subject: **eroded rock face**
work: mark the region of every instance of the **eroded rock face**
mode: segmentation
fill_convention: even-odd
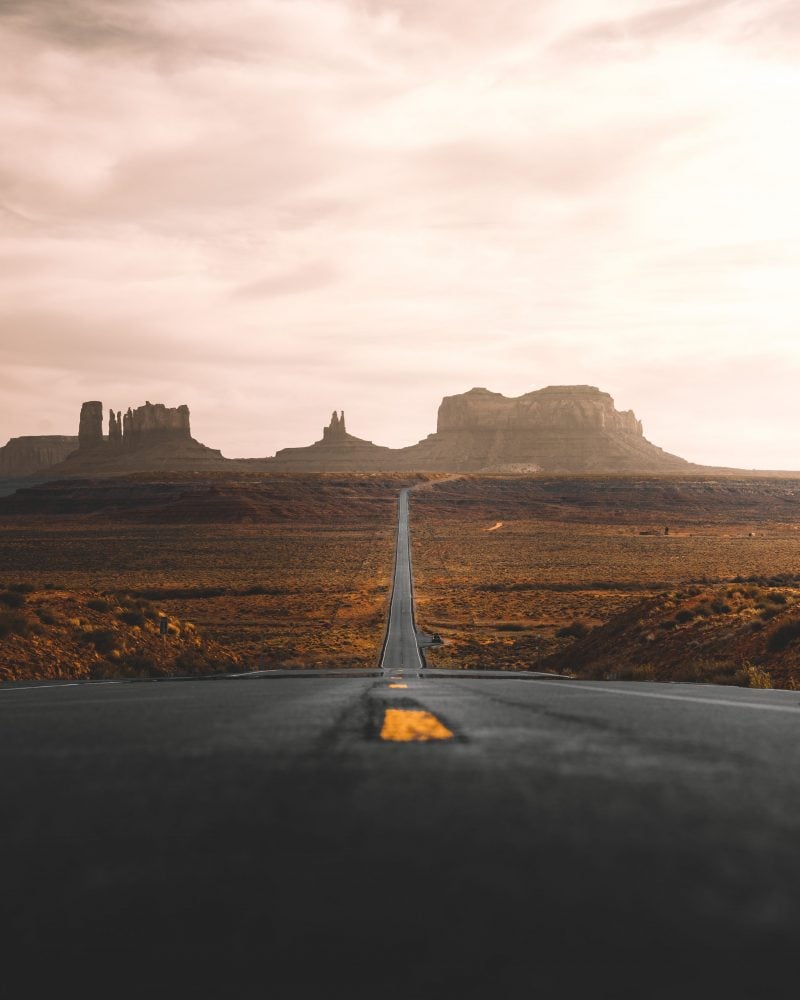
[[[108,437],[102,435],[103,405],[97,401],[89,401],[81,407],[80,436],[78,449],[72,448],[57,456],[55,462],[32,468],[29,473],[40,481],[46,477],[61,478],[80,476],[110,476],[132,472],[169,470],[180,471],[200,471],[227,468],[232,464],[216,450],[208,448],[191,438],[189,408],[185,405],[170,408],[162,404],[147,403],[126,412],[110,410],[108,418]]]
[[[113,409],[109,411],[109,429],[108,436],[109,444],[113,447],[120,447],[122,442],[122,420],[121,411],[115,413]]]
[[[611,395],[591,386],[552,386],[512,399],[484,388],[475,388],[465,393],[444,398],[438,411],[437,432],[462,431],[537,431],[542,429],[604,431],[643,436],[642,426],[632,411],[617,411]]]
[[[25,477],[62,462],[78,448],[78,438],[74,436],[45,435],[41,436],[22,436],[10,439],[8,443],[0,449],[0,477],[9,479]]]
[[[380,471],[393,469],[396,463],[395,452],[391,449],[377,445],[348,433],[346,428],[344,411],[334,411],[328,426],[324,427],[322,439],[309,446],[279,449],[274,458],[266,461],[277,471],[318,472],[347,471]]]
[[[103,442],[103,404],[99,401],[87,401],[82,404],[79,423],[79,450],[91,450],[101,446]]]
[[[133,409],[129,408],[122,418],[121,446],[127,450],[133,450],[163,440],[186,441],[191,440],[189,408],[184,404],[170,409],[161,403],[153,404],[148,401],[144,405]]]
[[[612,473],[681,471],[689,468],[689,463],[658,448],[644,438],[641,423],[632,411],[617,411],[610,395],[593,386],[551,386],[513,399],[480,387],[444,399],[439,409],[437,432],[412,447],[400,450],[397,457],[402,467],[428,471],[483,472],[535,468],[541,471],[571,473],[602,472]]]
[[[341,411],[340,415],[333,411],[329,426],[323,428],[323,442],[332,443],[345,441],[349,436],[346,430],[344,411]]]

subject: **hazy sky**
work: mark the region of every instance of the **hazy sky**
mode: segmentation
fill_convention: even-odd
[[[346,409],[349,431],[388,446],[409,445],[433,430],[440,396],[482,385],[513,396],[550,384],[597,384],[642,419],[648,439],[695,462],[800,469],[800,4],[795,0],[703,0],[650,5],[640,0],[64,0],[0,0],[0,435],[76,433],[79,403],[93,397],[122,408],[149,400],[190,404],[194,436],[230,456],[258,456],[316,440],[333,407]]]

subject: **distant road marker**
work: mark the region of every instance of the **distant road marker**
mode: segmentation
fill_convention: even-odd
[[[396,709],[386,709],[380,738],[385,741],[407,742],[412,741],[450,740],[455,735],[438,719],[432,713],[421,710]]]
[[[395,689],[407,689],[408,685],[404,683],[391,683],[388,688]]]

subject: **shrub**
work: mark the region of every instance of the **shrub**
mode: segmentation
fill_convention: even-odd
[[[117,633],[111,630],[96,630],[83,633],[81,640],[93,646],[100,653],[107,656],[117,648],[119,637]]]
[[[585,637],[592,630],[583,622],[577,620],[567,626],[563,627],[556,632],[556,636],[561,638],[568,637],[572,637],[578,639]]]
[[[36,588],[32,584],[26,583],[17,583],[9,586],[8,589],[11,591],[22,594],[27,594],[35,592]]]
[[[210,663],[204,655],[196,651],[189,650],[181,652],[176,658],[174,662],[177,669],[182,672],[187,673],[206,673],[213,669],[214,665]]]
[[[25,602],[25,598],[23,594],[13,590],[8,590],[0,593],[0,602],[9,608],[16,609],[22,607]]]
[[[87,601],[86,606],[94,611],[104,612],[110,611],[111,607],[107,601],[100,598],[96,598]]]
[[[145,625],[146,619],[144,614],[139,610],[127,610],[120,613],[118,617],[123,622],[129,625],[141,627]]]
[[[720,599],[715,599],[710,606],[712,612],[716,614],[727,614],[731,612],[731,606]]]
[[[0,639],[12,634],[16,634],[22,636],[28,635],[31,629],[31,623],[25,615],[15,611],[0,611]]]
[[[121,660],[121,664],[125,668],[127,672],[136,676],[147,676],[152,677],[160,675],[162,672],[159,668],[157,661],[152,657],[146,654],[129,654]]]
[[[39,621],[46,625],[54,625],[57,620],[54,615],[49,612],[41,609],[38,613]]]
[[[675,614],[675,622],[681,624],[685,623],[691,620],[695,617],[695,613],[693,610],[686,608],[687,609],[682,609]]]
[[[651,681],[655,680],[656,674],[653,664],[649,662],[623,667],[617,672],[616,678],[620,680],[633,681]]]
[[[778,652],[784,650],[793,642],[800,638],[800,619],[779,626],[768,639],[767,646],[769,652]]]
[[[770,689],[773,687],[771,675],[762,668],[750,663],[745,663],[735,676],[736,683],[745,687],[766,689]]]

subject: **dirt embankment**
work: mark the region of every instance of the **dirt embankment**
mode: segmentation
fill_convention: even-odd
[[[595,628],[574,628],[575,640],[570,646],[539,661],[542,668],[566,672],[582,678],[675,681],[694,681],[761,687],[800,688],[800,578],[790,578],[788,587],[782,579],[741,581],[713,587],[693,585],[650,598]]]
[[[194,675],[229,671],[239,668],[239,657],[219,644],[198,634],[194,624],[167,614],[158,605],[131,595],[64,590],[54,586],[38,589],[21,583],[0,588],[0,680],[53,679],[143,678],[176,675]],[[166,634],[161,634],[161,618],[166,618]]]

